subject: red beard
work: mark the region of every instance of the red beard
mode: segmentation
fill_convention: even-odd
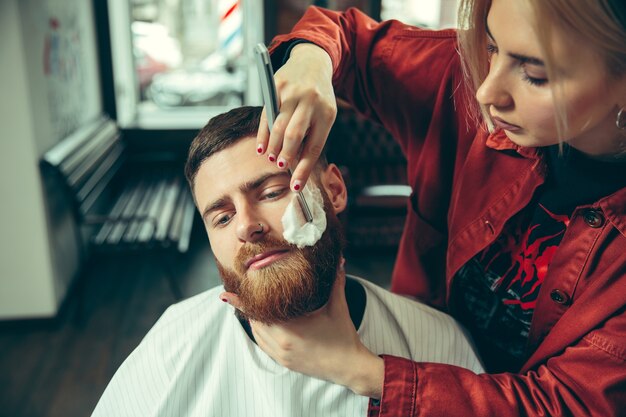
[[[344,242],[340,224],[335,214],[327,215],[327,228],[320,240],[314,246],[299,249],[283,240],[268,235],[261,241],[253,243],[245,243],[238,252],[234,260],[235,270],[225,268],[217,260],[217,266],[224,283],[225,290],[238,295],[242,305],[241,314],[246,318],[268,324],[290,320],[318,309],[327,302],[336,277]],[[247,270],[245,266],[246,261],[256,255],[275,249],[284,249],[290,251],[284,257],[263,268],[256,270]]]

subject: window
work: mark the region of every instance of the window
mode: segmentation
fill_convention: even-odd
[[[381,13],[381,19],[385,20],[394,19],[400,20],[408,24],[427,27],[435,29],[451,27],[456,27],[456,12],[458,0],[382,0]]]
[[[118,123],[122,127],[149,128],[199,128],[213,115],[244,104],[261,104],[258,77],[252,54],[252,47],[263,39],[262,1],[254,0],[109,0],[110,26]]]

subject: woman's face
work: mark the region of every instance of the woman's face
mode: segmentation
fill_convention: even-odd
[[[626,76],[616,79],[610,77],[603,61],[594,51],[592,46],[576,35],[554,30],[552,40],[558,83],[548,79],[539,42],[532,25],[530,10],[524,2],[508,0],[493,0],[487,19],[487,26],[491,59],[489,73],[476,94],[478,101],[486,106],[497,128],[501,128],[514,143],[524,147],[553,145],[559,142],[556,119],[557,111],[553,99],[554,89],[558,88],[557,98],[562,101],[567,117],[566,142],[589,155],[602,156],[618,153],[625,138],[615,124],[616,116],[620,108],[626,106]]]

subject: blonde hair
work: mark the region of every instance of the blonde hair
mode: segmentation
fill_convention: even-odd
[[[557,118],[557,126],[560,136],[566,131],[566,116],[563,100],[557,100],[560,95],[558,77],[554,68],[555,59],[549,40],[555,27],[566,33],[573,33],[589,42],[605,63],[609,77],[615,79],[626,75],[626,7],[623,0],[526,0],[534,17],[535,30],[543,51],[548,78],[557,82],[551,83],[554,93]],[[464,76],[474,95],[489,73],[489,63],[487,49],[486,19],[492,0],[460,0],[458,15],[458,38]],[[486,109],[475,101],[473,115],[478,119],[482,114],[483,122],[491,123]]]
[[[491,0],[460,0],[458,11],[458,28],[457,35],[464,78],[469,89],[474,96],[478,89],[486,78],[489,71],[489,58],[487,50],[487,41],[486,20],[488,11],[491,5]],[[490,124],[488,113],[487,109],[475,100],[468,100],[470,115],[478,122],[482,122]]]

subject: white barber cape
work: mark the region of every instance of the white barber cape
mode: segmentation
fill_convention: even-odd
[[[163,315],[117,371],[97,405],[92,417],[206,417],[265,416],[269,417],[348,416],[366,416],[369,399],[355,394],[347,388],[291,371],[277,364],[251,341],[229,305],[220,301],[218,296],[224,289],[220,286],[172,306]],[[463,330],[451,317],[425,305],[387,291],[367,281],[356,278],[364,287],[366,295],[365,311],[358,332],[363,344],[376,354],[388,354],[418,361],[447,363],[467,368],[477,373],[484,372],[481,364]]]

